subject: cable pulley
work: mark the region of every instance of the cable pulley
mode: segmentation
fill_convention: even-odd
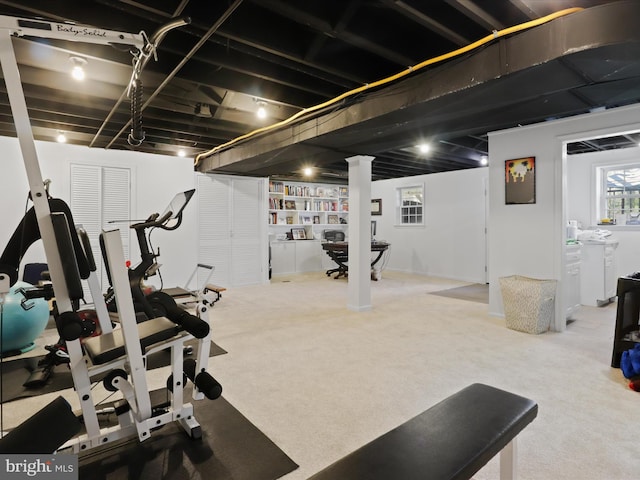
[[[145,133],[143,129],[142,114],[142,105],[143,89],[141,80],[136,77],[132,83],[130,92],[131,110],[131,121],[132,127],[127,139],[129,144],[133,146],[138,146],[142,144],[145,138]]]

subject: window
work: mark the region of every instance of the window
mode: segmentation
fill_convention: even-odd
[[[397,189],[397,223],[403,225],[423,225],[423,209],[424,187],[421,185],[414,185],[416,186],[401,187]]]
[[[600,214],[598,220],[605,218],[613,219],[618,225],[640,225],[640,164],[635,165],[619,166],[602,168],[601,173],[602,185],[601,189]]]

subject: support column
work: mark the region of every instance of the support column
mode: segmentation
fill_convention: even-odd
[[[373,156],[367,156],[359,155],[345,159],[349,165],[349,228],[348,273],[348,309],[355,311],[367,311],[371,309],[371,176]]]

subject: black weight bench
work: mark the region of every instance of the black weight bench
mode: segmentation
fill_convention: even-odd
[[[396,428],[376,439],[312,476],[309,480],[391,480],[454,480],[469,479],[500,452],[500,479],[515,479],[515,448],[516,436],[537,416],[538,406],[534,401],[493,387],[481,384],[472,384]]]
[[[101,365],[126,355],[125,344],[123,334],[121,329],[116,329],[110,333],[88,338],[84,341],[85,352],[92,361],[94,365]],[[173,338],[181,332],[180,326],[164,317],[157,317],[137,324],[141,347],[143,354],[147,348],[157,343]]]

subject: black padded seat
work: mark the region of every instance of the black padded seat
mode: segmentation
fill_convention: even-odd
[[[116,359],[125,355],[125,351],[124,340],[121,329],[117,329],[109,334],[104,334],[86,339],[84,342],[85,351],[92,361],[94,365],[99,365]],[[137,324],[140,340],[141,347],[144,353],[146,348],[156,343],[170,339],[178,334],[181,330],[180,326],[165,317],[157,317]]]
[[[388,480],[392,479],[413,480],[454,480],[469,479],[515,438],[537,415],[538,407],[534,401],[496,388],[481,384],[472,384],[394,429],[369,443],[314,475],[308,480]]]
[[[175,298],[178,297],[188,297],[193,296],[192,292],[181,287],[173,287],[169,288],[164,288],[162,291],[168,295]]]

